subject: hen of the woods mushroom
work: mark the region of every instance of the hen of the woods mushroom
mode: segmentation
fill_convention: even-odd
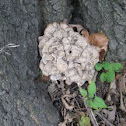
[[[91,81],[94,75],[95,71],[94,67],[95,65],[99,60],[99,54],[100,48],[95,46],[89,45],[89,42],[88,44],[87,39],[82,36],[77,32],[75,32],[71,26],[64,23],[61,23],[59,24],[55,22],[53,23],[48,25],[44,32],[44,35],[39,37],[39,48],[40,54],[42,58],[40,62],[40,68],[45,76],[50,76],[50,78],[52,81],[61,80],[66,80],[66,82],[69,86],[72,82],[76,82],[78,85],[82,85],[86,82],[84,81]]]

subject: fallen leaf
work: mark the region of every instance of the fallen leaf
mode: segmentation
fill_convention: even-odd
[[[103,61],[107,51],[108,42],[108,38],[107,37],[103,32],[93,33],[92,33],[89,35],[88,31],[85,29],[81,32],[84,37],[87,38],[88,41],[90,45],[93,45],[98,47],[101,48],[99,59],[101,61]]]
[[[119,86],[120,98],[120,108],[122,111],[126,112],[126,108],[124,104],[123,98],[123,94],[126,94],[126,73],[125,73],[120,77],[118,85]]]
[[[46,76],[42,75],[44,76],[40,75],[35,79],[37,81],[46,83],[50,81],[50,76]]]
[[[116,106],[114,104],[113,106],[109,106],[109,107],[108,111],[107,109],[103,109],[102,111],[105,115],[106,117],[107,115],[108,120],[112,122],[115,121],[116,110]]]
[[[126,94],[126,73],[124,73],[119,79],[119,87],[122,92],[122,93]]]
[[[125,112],[126,112],[126,110],[123,100],[123,96],[121,91],[120,96],[120,109]]]
[[[100,54],[99,57],[99,61],[103,61],[106,54],[106,51],[104,49],[100,49],[102,50],[98,53]]]
[[[111,82],[110,85],[109,90],[107,94],[106,101],[107,99],[107,103],[108,101],[110,105],[111,104],[112,106],[113,102],[115,104],[118,102],[119,94],[117,90],[117,84],[116,86],[117,81],[115,80]]]
[[[89,33],[87,29],[83,29],[80,34],[82,34],[89,42]]]
[[[72,111],[74,107],[73,105],[69,105],[63,96],[61,98],[62,102],[67,110],[68,110]]]
[[[108,42],[108,38],[107,37],[103,32],[93,33],[89,34],[88,30],[82,27],[84,26],[81,25],[69,24],[70,28],[71,26],[75,32],[78,32],[87,39],[90,45],[93,45],[98,47],[102,49],[101,50],[99,54],[100,54],[99,59],[101,61],[103,61],[107,51]]]
[[[69,114],[68,114],[64,117],[64,121],[58,124],[58,126],[67,126],[67,124],[72,122],[74,118],[75,117]]]
[[[65,121],[63,122],[61,122],[57,125],[60,126],[68,126],[66,124],[68,123]]]
[[[126,122],[124,118],[120,118],[120,125],[122,126],[126,126]]]
[[[101,48],[101,49],[105,49],[103,50],[107,51],[108,39],[106,35],[102,32],[97,32],[99,33],[91,33],[89,37],[89,42],[90,44]]]

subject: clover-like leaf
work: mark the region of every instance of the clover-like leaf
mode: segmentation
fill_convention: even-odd
[[[93,101],[94,105],[95,105],[99,108],[108,108],[108,106],[107,106],[102,98],[96,96],[94,100]]]
[[[115,73],[113,69],[110,69],[109,71],[105,73],[106,81],[110,83],[111,82],[113,81],[115,77]]]
[[[106,73],[103,72],[100,76],[100,80],[103,82],[107,81],[106,80]]]
[[[95,104],[94,103],[92,99],[87,102],[88,106],[89,106],[94,109],[98,109],[97,105]]]
[[[89,97],[92,98],[93,98],[95,93],[96,93],[96,86],[94,81],[93,81],[89,84],[88,89]]]
[[[98,72],[99,71],[102,69],[102,64],[100,63],[96,63],[95,68]]]
[[[113,63],[111,64],[113,69],[114,69],[115,72],[120,72],[122,70],[123,66],[121,63]]]
[[[111,64],[109,62],[105,61],[106,62],[102,62],[104,63],[102,64],[104,69],[107,70],[109,70],[111,66]]]
[[[103,99],[99,97],[95,97],[94,100],[92,100],[88,101],[88,105],[94,109],[97,109],[108,108],[108,107],[105,103]]]
[[[87,91],[84,89],[80,89],[80,94],[84,97],[88,96],[87,95]]]

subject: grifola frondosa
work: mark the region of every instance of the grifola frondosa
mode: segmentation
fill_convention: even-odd
[[[76,82],[76,83],[81,85],[85,83],[85,81],[91,81],[95,73],[94,66],[99,60],[99,54],[100,48],[88,44],[87,39],[82,36],[77,32],[74,32],[73,28],[70,26],[64,23],[61,23],[59,24],[55,22],[53,23],[48,25],[44,32],[44,35],[39,37],[39,48],[40,54],[42,58],[40,62],[40,68],[45,76],[50,76],[50,78],[52,81],[61,80],[66,80],[67,85],[68,84],[71,84],[72,82]]]

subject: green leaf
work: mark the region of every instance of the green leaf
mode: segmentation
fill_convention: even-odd
[[[94,104],[99,108],[108,108],[108,106],[107,106],[102,98],[96,96],[94,100],[93,101]]]
[[[115,72],[120,72],[122,70],[123,66],[121,63],[113,63],[111,64],[113,69],[114,69]]]
[[[103,82],[108,81],[106,82],[110,82],[109,83],[113,81],[115,77],[115,73],[113,69],[112,68],[107,71],[109,72],[103,73],[100,75],[100,80]]]
[[[90,100],[87,102],[88,106],[89,106],[94,109],[98,109],[97,105],[95,104],[94,103],[92,100]]]
[[[100,63],[96,63],[95,68],[98,72],[99,71],[102,69],[102,64]]]
[[[89,97],[92,98],[93,98],[95,93],[96,93],[96,86],[94,81],[93,81],[89,84],[88,89]]]
[[[110,83],[111,82],[113,81],[115,77],[115,73],[113,69],[110,69],[109,71],[105,73],[106,75],[105,74],[106,80],[106,81]]]
[[[80,94],[85,97],[87,96],[87,91],[84,89],[80,89]]]
[[[109,62],[105,61],[106,62],[102,62],[104,63],[102,64],[104,69],[107,70],[109,70],[111,66],[111,64]]]
[[[91,126],[90,122],[90,118],[85,116],[82,116],[80,121],[79,122],[79,126]]]
[[[100,80],[103,82],[107,81],[106,80],[106,73],[103,72],[100,76]]]
[[[94,109],[97,109],[108,108],[108,107],[105,103],[103,99],[99,97],[94,97],[96,98],[92,101],[91,99],[88,103],[88,105]]]

